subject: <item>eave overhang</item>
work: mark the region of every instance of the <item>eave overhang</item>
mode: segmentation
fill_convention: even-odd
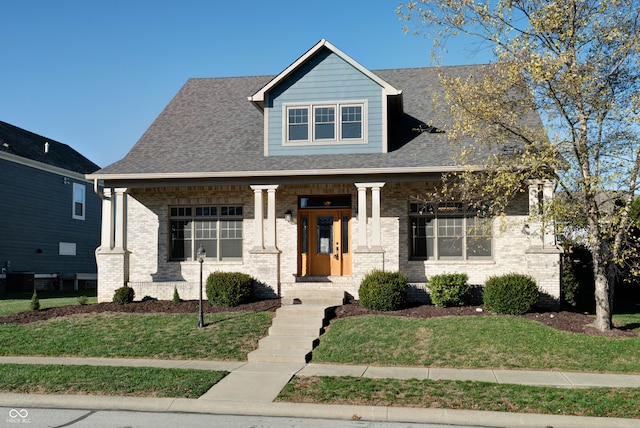
[[[68,177],[78,180],[92,180],[86,178],[85,174],[69,170],[44,163],[20,156],[4,152],[0,152],[0,158],[11,162],[50,173]]]
[[[350,181],[354,182],[358,181],[375,179],[385,181],[411,181],[415,180],[432,181],[440,180],[442,175],[447,173],[460,171],[464,168],[458,166],[434,167],[376,168],[342,169],[324,170],[320,169],[308,170],[278,170],[256,171],[208,172],[145,173],[86,174],[86,179],[101,183],[106,187],[138,187],[191,186],[214,185],[278,183],[330,183]]]

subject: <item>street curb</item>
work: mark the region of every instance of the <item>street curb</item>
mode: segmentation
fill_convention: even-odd
[[[462,410],[374,406],[334,405],[276,402],[252,402],[175,398],[155,398],[85,395],[65,395],[0,393],[0,407],[27,408],[32,407],[101,410],[116,410],[150,412],[166,412],[291,417],[412,423],[433,423],[483,426],[487,427],[560,428],[629,428],[638,426],[639,420],[631,419],[572,416]]]

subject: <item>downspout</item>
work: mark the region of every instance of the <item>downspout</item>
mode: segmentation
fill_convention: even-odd
[[[98,195],[101,200],[103,200],[107,199],[103,192],[101,191],[100,190],[99,181],[98,179],[94,179],[94,183],[93,186],[94,192]]]

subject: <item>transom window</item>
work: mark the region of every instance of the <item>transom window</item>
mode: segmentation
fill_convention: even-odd
[[[492,219],[478,216],[478,210],[466,209],[462,203],[455,202],[445,203],[430,203],[411,203],[409,211],[409,247],[411,259],[432,259],[436,260],[459,259],[490,259],[492,255],[492,234],[491,229]]]
[[[366,103],[362,102],[354,103],[327,103],[307,105],[292,105],[286,107],[285,140],[289,143],[317,142],[321,143],[334,142],[353,142],[365,140],[365,109]]]
[[[170,238],[171,260],[195,260],[195,256],[200,245],[206,250],[207,259],[220,260],[242,259],[243,206],[182,206],[170,208],[169,234]]]

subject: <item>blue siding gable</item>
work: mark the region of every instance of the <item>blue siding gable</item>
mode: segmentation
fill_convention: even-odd
[[[380,153],[384,151],[383,137],[384,129],[385,101],[382,87],[331,50],[323,48],[307,61],[298,69],[269,92],[265,107],[266,155],[273,156],[327,154]],[[350,143],[333,141],[327,143],[313,142],[292,144],[286,143],[285,118],[286,105],[301,103],[310,104],[323,102],[361,102],[365,104],[364,141]]]

